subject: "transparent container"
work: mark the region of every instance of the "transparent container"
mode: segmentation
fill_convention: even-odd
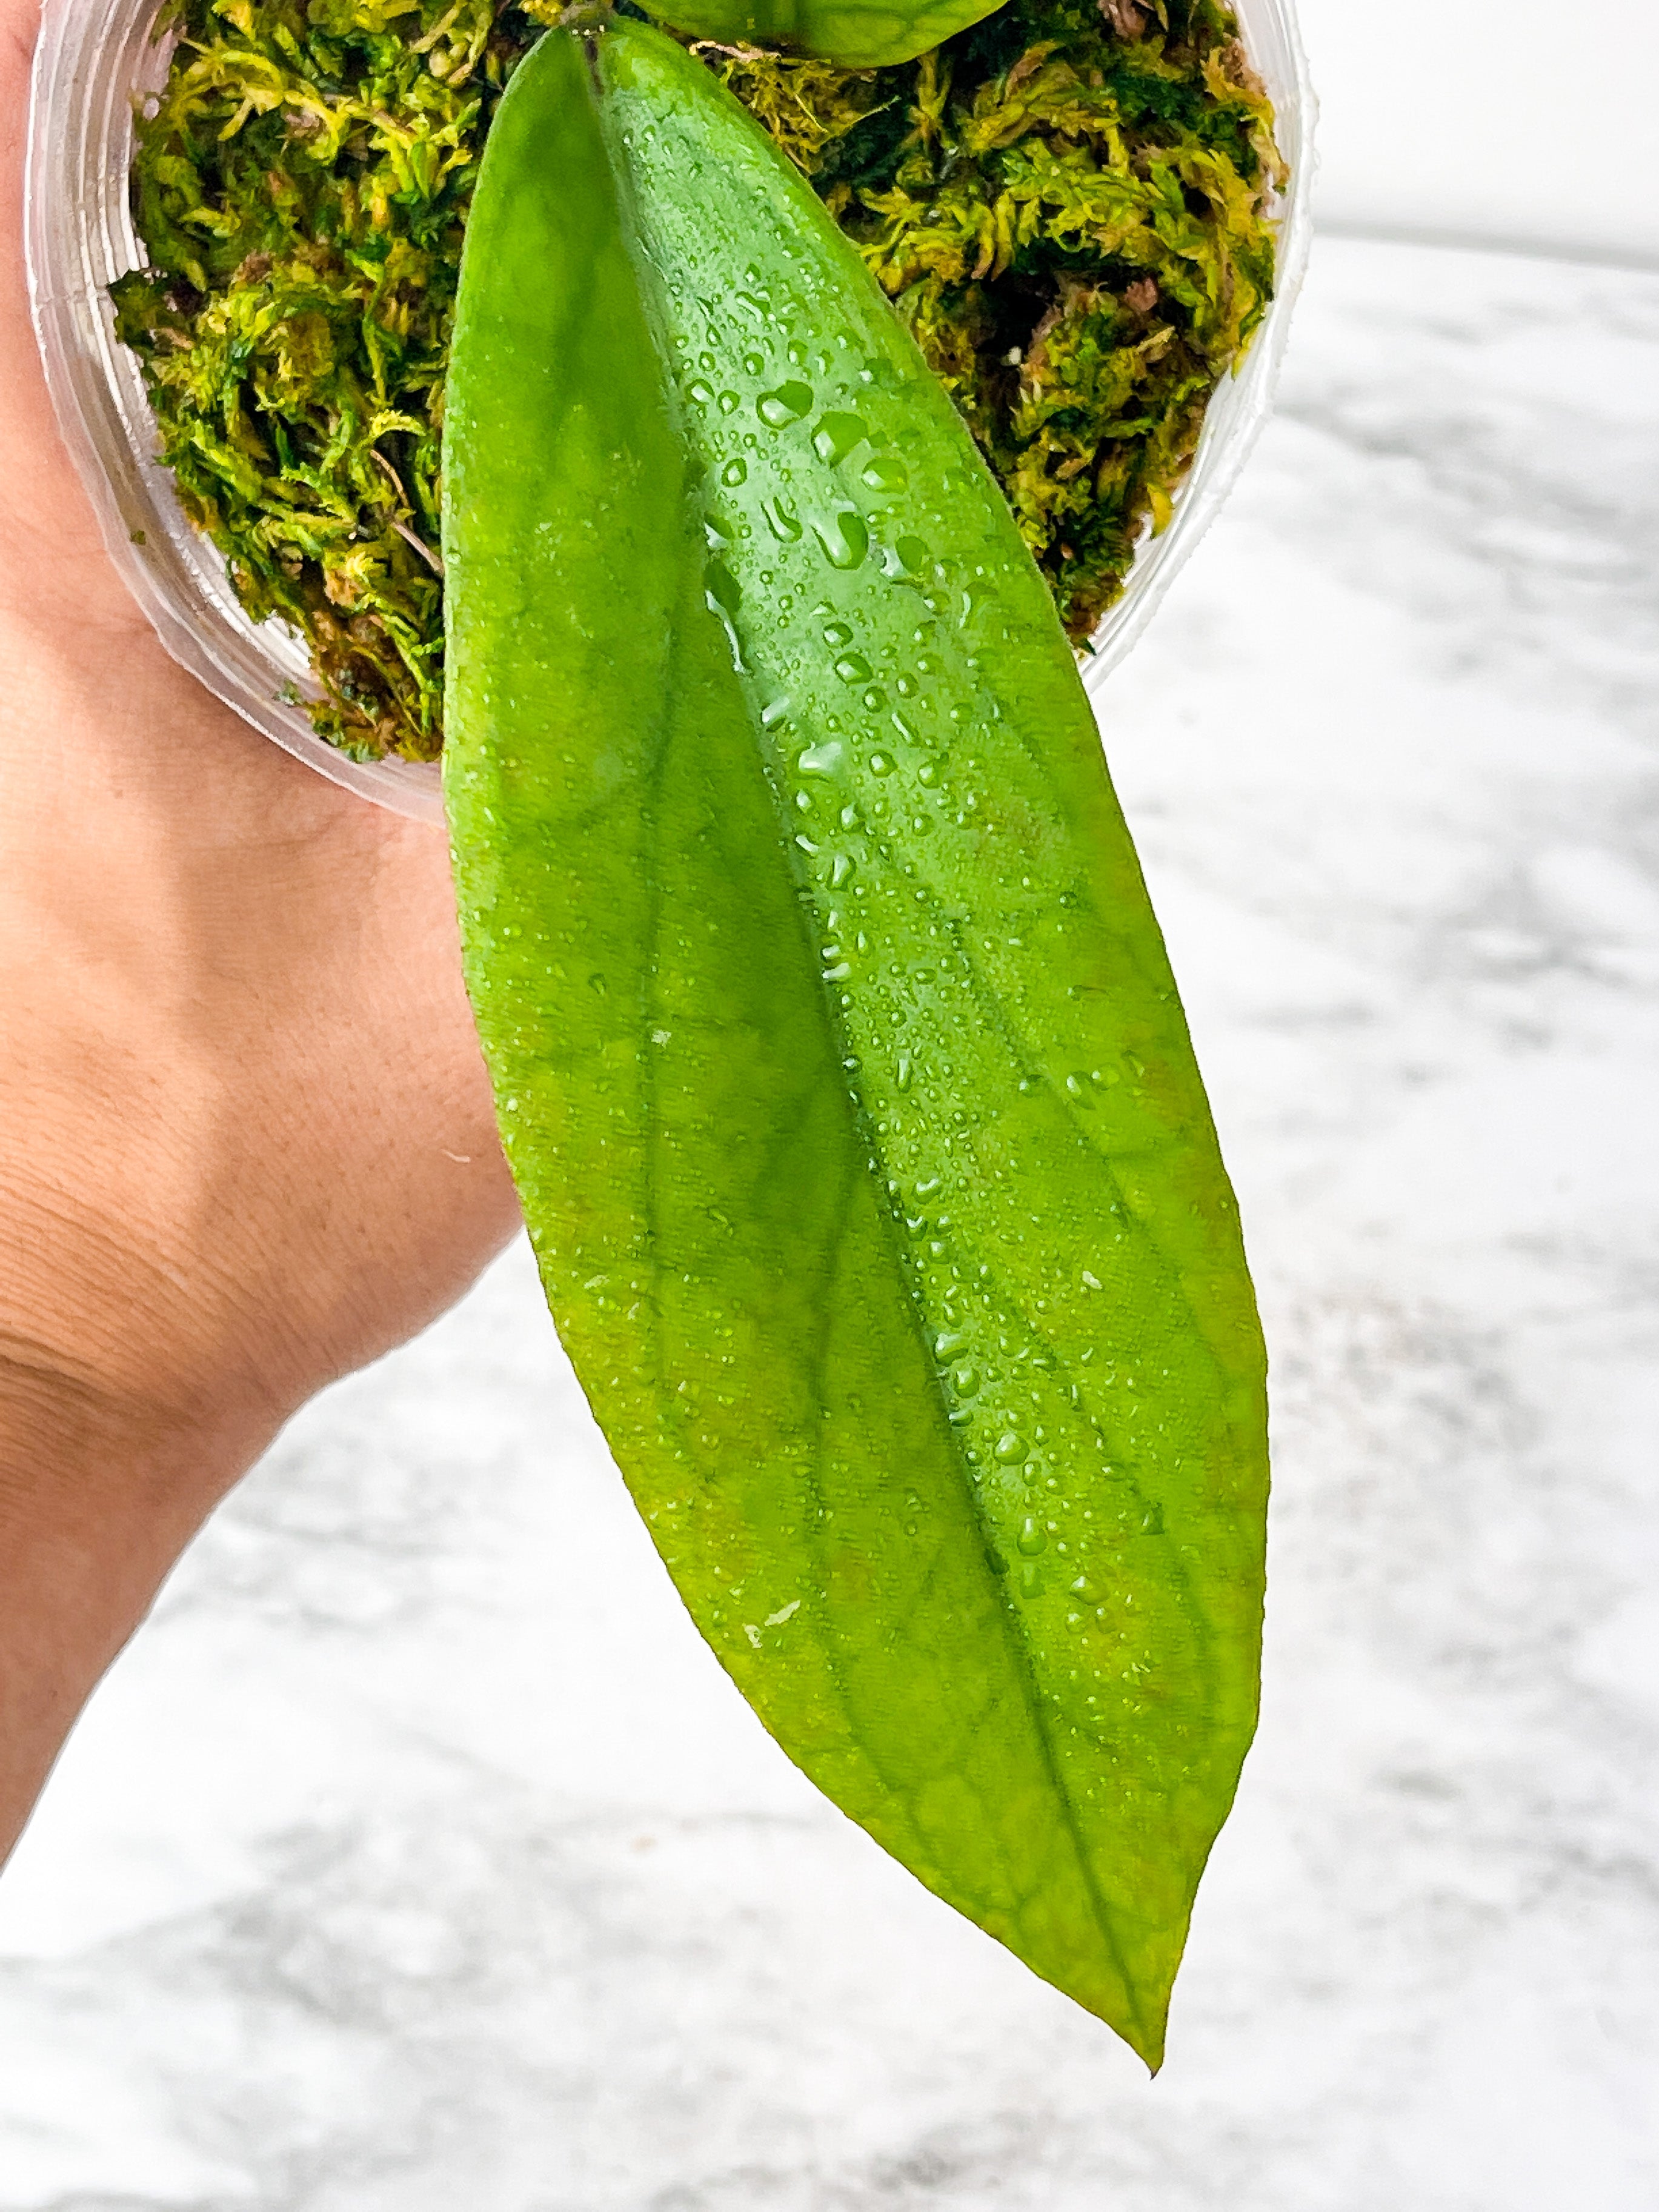
[[[184,516],[169,472],[156,458],[159,439],[136,356],[116,340],[108,283],[145,260],[131,222],[127,182],[134,148],[133,104],[164,85],[173,40],[150,38],[161,0],[46,0],[33,70],[25,190],[25,242],[32,313],[60,430],[91,500],[112,559],[171,655],[255,727],[331,780],[409,817],[442,820],[439,770],[430,763],[354,762],[315,734],[300,702],[319,696],[303,641],[281,622],[253,623],[235,600],[220,552]]]
[[[1277,143],[1289,169],[1290,184],[1273,210],[1278,228],[1274,300],[1243,361],[1212,396],[1191,471],[1174,498],[1172,519],[1161,534],[1142,540],[1121,596],[1102,620],[1083,671],[1085,688],[1097,697],[1105,680],[1135,644],[1182,567],[1224,504],[1270,415],[1293,308],[1305,274],[1311,243],[1316,104],[1292,0],[1233,0],[1244,46],[1275,106]]]
[[[26,168],[26,252],[32,310],[47,380],[63,435],[93,503],[112,557],[171,655],[256,728],[332,781],[409,817],[441,819],[438,769],[424,763],[352,762],[315,734],[301,702],[319,695],[303,641],[280,622],[252,623],[235,600],[220,554],[185,519],[157,452],[158,437],[136,357],[116,340],[107,285],[143,261],[127,203],[135,105],[164,84],[173,42],[151,40],[161,0],[46,0],[33,65]],[[1273,97],[1291,184],[1280,209],[1277,297],[1244,362],[1212,399],[1196,457],[1166,530],[1139,550],[1124,594],[1102,623],[1085,674],[1094,692],[1129,649],[1226,495],[1266,420],[1310,245],[1313,103],[1291,0],[1235,0],[1246,45]]]

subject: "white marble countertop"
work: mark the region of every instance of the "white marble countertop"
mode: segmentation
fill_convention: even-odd
[[[684,1618],[587,1419],[518,1252],[428,1339],[309,1409],[201,1541],[82,1728],[0,1896],[0,2212],[1651,2212],[1659,2200],[1659,279],[1414,249],[1327,243],[1317,254],[1275,421],[1232,504],[1107,699],[1107,743],[1165,923],[1243,1201],[1276,1364],[1277,1479],[1264,1728],[1202,1895],[1162,2077],[923,1892],[813,1794],[752,1722]]]

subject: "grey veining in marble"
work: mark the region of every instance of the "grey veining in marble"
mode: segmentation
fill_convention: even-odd
[[[928,1897],[814,1796],[753,1723],[681,1615],[560,1362],[520,1251],[427,1340],[308,1410],[204,1538],[91,1711],[0,1896],[0,2212],[1652,2212],[1659,2195],[1659,281],[1514,260],[1327,244],[1302,308],[1281,409],[1238,495],[1108,700],[1108,745],[1170,937],[1245,1210],[1276,1366],[1277,1479],[1265,1726],[1202,1896],[1164,2075],[1152,2085],[1107,2034]]]

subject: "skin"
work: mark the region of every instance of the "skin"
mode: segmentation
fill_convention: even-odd
[[[0,1855],[14,1843],[73,1721],[196,1529],[291,1414],[320,1387],[400,1343],[447,1308],[513,1232],[518,1218],[461,982],[445,838],[334,788],[249,730],[168,660],[112,569],[54,426],[27,317],[20,239],[22,143],[35,0],[0,0],[0,664],[7,676],[0,733]]]

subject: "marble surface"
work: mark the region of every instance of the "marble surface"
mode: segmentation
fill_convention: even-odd
[[[0,2209],[21,2212],[1652,2212],[1659,2187],[1659,279],[1345,242],[1318,252],[1276,419],[1235,500],[1105,702],[1108,744],[1171,942],[1243,1205],[1275,1361],[1277,1474],[1264,1726],[1202,1895],[1162,2078],[915,1885],[814,1796],[751,1722],[684,1619],[590,1425],[517,1252],[428,1338],[308,1410],[204,1535],[88,1717],[0,1894]]]

